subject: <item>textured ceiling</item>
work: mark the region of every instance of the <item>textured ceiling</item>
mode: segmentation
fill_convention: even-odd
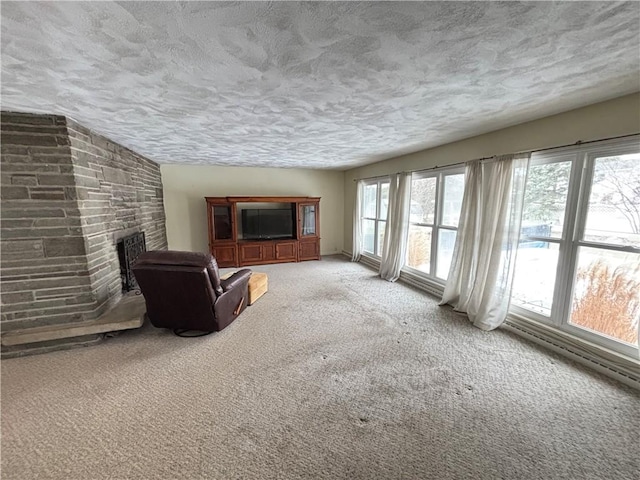
[[[248,2],[244,3],[174,2],[2,2],[2,109],[64,114],[160,163],[175,163],[344,169],[455,140],[640,90],[640,4],[636,2],[426,2],[404,3],[368,2]]]

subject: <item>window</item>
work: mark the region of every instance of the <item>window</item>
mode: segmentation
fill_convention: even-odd
[[[363,248],[364,252],[376,256],[381,256],[387,217],[389,186],[390,183],[388,179],[378,179],[364,182],[362,204],[362,224]]]
[[[527,176],[519,249],[517,255],[515,274],[512,295],[512,303],[545,316],[550,316],[558,265],[560,245],[563,237],[570,171],[576,155],[559,155],[555,156],[539,156],[531,161]]]
[[[636,136],[632,139],[603,142],[580,148],[570,148],[559,152],[534,154],[528,173],[522,226],[512,297],[512,310],[622,353],[632,354],[637,348],[640,313],[640,143]]]
[[[462,168],[415,172],[412,179],[409,235],[408,240],[407,257],[405,267],[421,275],[436,279],[441,283],[447,278],[451,262],[457,231],[464,190],[464,174]]]
[[[624,148],[614,148],[609,151],[595,152],[587,155],[582,184],[576,235],[576,240],[572,244],[572,253],[575,258],[572,267],[573,287],[569,300],[568,325],[588,332],[631,345],[638,345],[637,329],[640,317],[640,147],[636,143],[634,153],[626,153]]]

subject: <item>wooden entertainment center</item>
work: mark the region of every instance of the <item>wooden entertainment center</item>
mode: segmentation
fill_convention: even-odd
[[[238,267],[251,265],[320,260],[319,211],[320,197],[266,196],[229,196],[227,197],[205,197],[207,206],[209,245],[209,249],[220,267]],[[255,210],[252,204],[263,204],[262,211],[291,209],[290,236],[288,232],[273,238],[258,238],[244,239],[240,218],[243,210]]]

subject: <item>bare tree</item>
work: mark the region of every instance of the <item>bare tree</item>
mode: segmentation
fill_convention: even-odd
[[[628,159],[617,157],[597,160],[594,175],[594,183],[603,189],[603,193],[599,199],[600,202],[615,207],[628,221],[634,234],[640,234],[640,159]]]
[[[414,179],[412,182],[412,193],[411,191],[412,202],[411,221],[429,223],[435,222],[433,217],[435,209],[437,177],[428,177],[430,178]]]

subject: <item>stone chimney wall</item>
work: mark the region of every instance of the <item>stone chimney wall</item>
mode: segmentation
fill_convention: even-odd
[[[167,249],[160,169],[157,164],[61,116],[1,112],[1,223],[0,268],[2,295],[1,327],[3,331],[79,322],[97,317],[121,297],[120,276],[116,245],[119,238],[138,231],[145,231],[148,250]]]
[[[162,183],[159,165],[144,157],[91,131],[67,118],[67,125],[76,180],[77,195],[87,253],[87,265],[93,292],[97,303],[97,316],[121,297],[121,280],[116,244],[120,238],[141,231],[145,232],[147,250],[162,250],[167,248]]]

